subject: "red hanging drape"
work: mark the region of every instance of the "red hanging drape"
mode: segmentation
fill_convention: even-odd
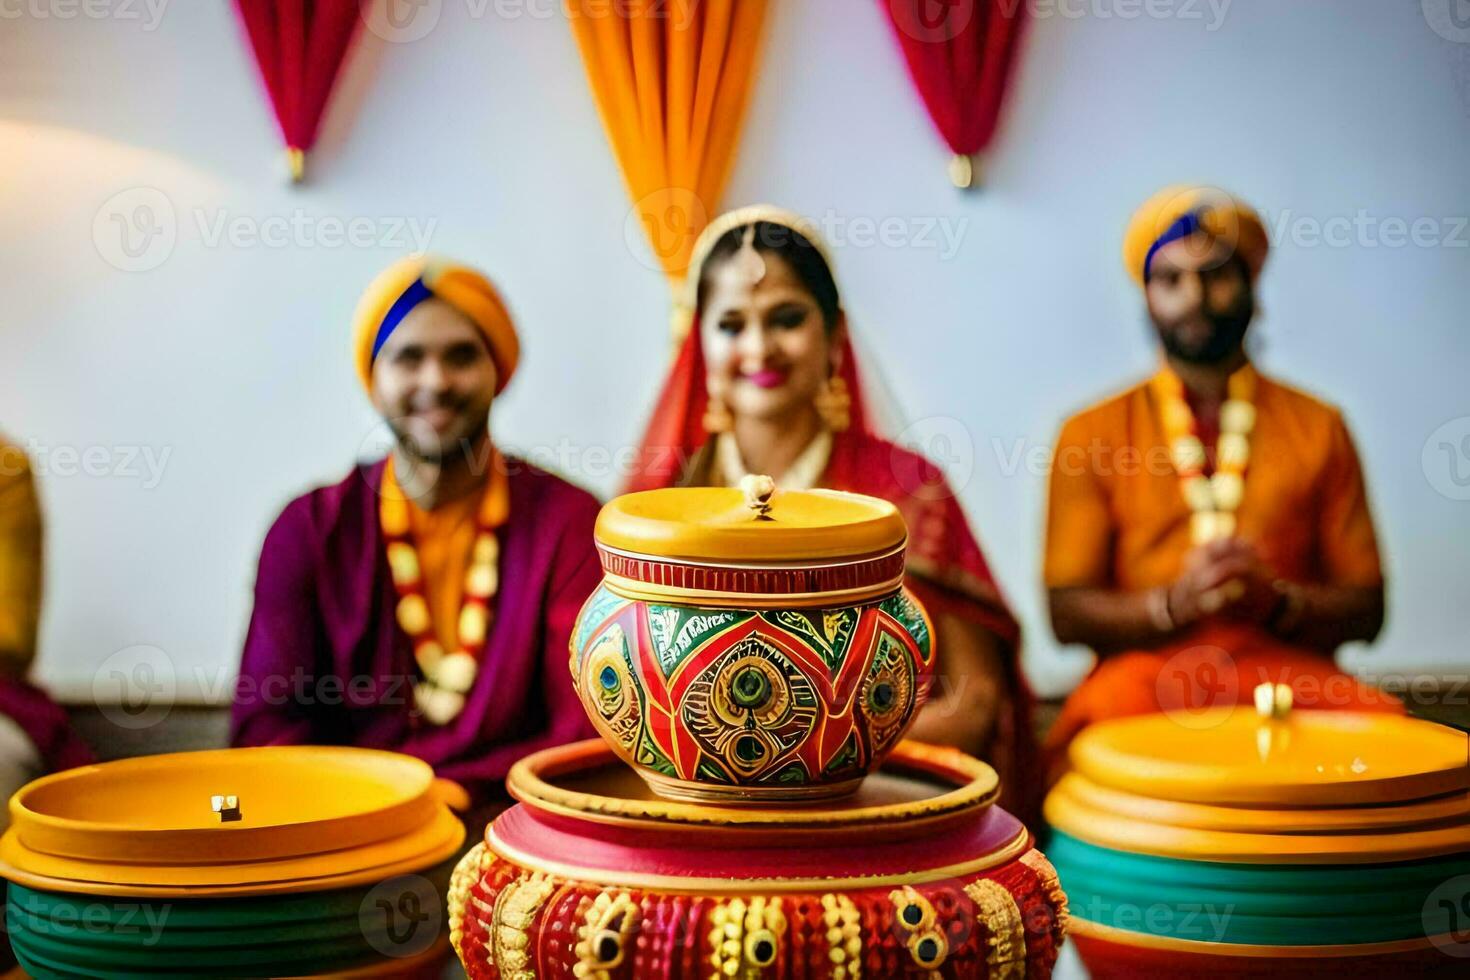
[[[293,180],[303,179],[305,154],[314,144],[331,91],[361,22],[358,0],[234,0],[248,36],[287,149]]]
[[[1005,92],[1018,49],[1027,6],[1025,0],[877,0],[889,16],[916,87],[943,139],[952,150],[951,177],[958,186],[968,187],[974,181],[972,159],[987,149],[995,133]]]

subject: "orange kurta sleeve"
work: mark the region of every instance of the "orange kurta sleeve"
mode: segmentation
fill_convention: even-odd
[[[1360,461],[1348,429],[1340,414],[1334,411],[1329,438],[1331,443],[1322,474],[1320,521],[1318,531],[1321,570],[1325,582],[1332,585],[1370,587],[1381,585],[1383,581],[1380,556]]]
[[[1072,418],[1063,426],[1054,451],[1050,476],[1044,570],[1044,580],[1047,587],[1105,586],[1111,583],[1114,539],[1114,522],[1105,490],[1091,461],[1101,441],[1101,434],[1089,420],[1089,414]]]
[[[40,609],[42,576],[42,520],[29,462],[20,448],[0,442],[0,660],[13,671],[23,673],[34,657]]]

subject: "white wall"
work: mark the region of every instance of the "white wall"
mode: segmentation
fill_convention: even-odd
[[[528,351],[523,372],[496,412],[497,432],[519,446],[620,447],[636,437],[666,356],[666,286],[626,224],[627,200],[587,91],[571,34],[548,0],[512,4],[443,0],[437,26],[420,41],[390,44],[366,34],[311,164],[315,181],[296,190],[282,182],[277,136],[228,4],[171,2],[155,22],[146,5],[93,0],[92,19],[64,0],[0,0],[0,427],[38,448],[49,527],[48,595],[40,676],[70,695],[87,695],[107,658],[140,644],[163,651],[185,696],[224,691],[239,649],[260,538],[282,503],[314,482],[336,479],[375,430],[347,359],[347,321],[359,287],[408,242],[333,247],[327,220],[367,219],[378,242],[405,219],[431,229],[430,246],[480,263],[502,283],[518,315]],[[1028,667],[1043,690],[1066,688],[1087,658],[1057,651],[1041,616],[1038,574],[1043,476],[1011,464],[1014,448],[1046,447],[1062,415],[1150,368],[1139,302],[1116,257],[1129,210],[1162,183],[1186,178],[1234,188],[1295,230],[1275,251],[1263,283],[1262,359],[1267,367],[1344,405],[1361,443],[1392,574],[1391,625],[1364,670],[1469,667],[1470,502],[1462,500],[1431,434],[1452,419],[1454,441],[1470,430],[1469,232],[1449,219],[1470,214],[1470,47],[1433,31],[1417,0],[1151,0],[1152,18],[1131,0],[1040,0],[985,192],[957,194],[875,2],[776,0],[765,58],[728,204],[770,198],[829,222],[852,315],[908,418],[974,457],[962,494],[1028,630]],[[895,219],[916,232],[935,219],[961,234],[957,250],[860,244],[854,219]],[[128,273],[113,214],[134,215],[139,203],[174,212],[177,240],[158,239]],[[288,248],[210,237],[220,219],[263,230],[299,214]],[[1382,219],[1433,219],[1438,245],[1384,246]],[[1311,223],[1366,212],[1349,247],[1310,244]],[[605,495],[617,477],[577,454],[570,475]],[[87,476],[65,452],[92,449]]]

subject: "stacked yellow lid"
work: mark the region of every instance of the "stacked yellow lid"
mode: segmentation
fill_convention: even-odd
[[[425,762],[395,753],[343,747],[292,746],[210,751],[141,757],[70,770],[32,782],[10,800],[12,825],[0,841],[0,875],[34,888],[110,896],[236,896],[322,890],[376,881],[433,865],[452,855],[465,837],[462,825],[445,804],[446,789]]]
[[[448,866],[465,833],[446,803],[464,804],[462,789],[435,779],[429,765],[408,756],[363,749],[301,746],[240,749],[145,757],[74,769],[32,782],[11,799],[12,825],[0,841],[0,873],[10,881],[6,909],[10,943],[27,975],[40,979],[82,976],[135,980],[162,975],[227,977],[374,975],[386,967],[403,976],[408,968],[430,969],[445,955],[440,917],[424,926],[447,884]],[[412,936],[404,931],[407,913],[415,915]]]
[[[1071,748],[1072,770],[1047,801],[1047,817],[1054,827],[1099,845],[1138,853],[1210,861],[1274,861],[1286,863],[1377,862],[1427,857],[1470,849],[1470,776],[1466,734],[1444,726],[1392,714],[1307,711],[1265,717],[1248,709],[1222,708],[1182,726],[1164,714],[1108,722],[1082,733]]]
[[[1437,898],[1458,881],[1470,897],[1470,752],[1464,732],[1399,715],[1291,710],[1290,689],[1266,684],[1257,690],[1257,710],[1224,708],[1180,722],[1164,713],[1106,722],[1084,732],[1071,747],[1072,768],[1046,800],[1045,814],[1055,833],[1049,850],[1072,902],[1079,943],[1093,970],[1138,969],[1141,963],[1119,949],[1166,951],[1183,955],[1300,962],[1299,957],[1358,958],[1369,972],[1389,969],[1385,956],[1433,957],[1456,927]]]

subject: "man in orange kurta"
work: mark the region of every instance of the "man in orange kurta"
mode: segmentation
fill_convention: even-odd
[[[71,728],[66,712],[27,679],[36,653],[42,596],[43,521],[34,476],[26,452],[0,435],[0,800],[8,799],[12,793],[42,774],[92,762],[91,751]],[[9,814],[0,809],[0,830],[9,824]]]
[[[1134,216],[1123,249],[1129,270],[1141,286],[1164,353],[1161,373],[1069,419],[1058,437],[1052,466],[1044,573],[1054,628],[1060,641],[1086,643],[1098,653],[1098,665],[1066,703],[1047,743],[1055,763],[1071,738],[1087,725],[1110,718],[1165,710],[1186,724],[1207,708],[1251,702],[1257,684],[1291,684],[1297,707],[1402,710],[1399,701],[1336,670],[1332,655],[1341,642],[1374,639],[1383,620],[1383,573],[1358,456],[1340,412],[1334,407],[1256,371],[1242,346],[1254,309],[1254,284],[1267,254],[1266,230],[1253,210],[1233,197],[1196,188],[1172,187],[1155,196]],[[1215,480],[1228,467],[1240,476],[1231,488]]]

